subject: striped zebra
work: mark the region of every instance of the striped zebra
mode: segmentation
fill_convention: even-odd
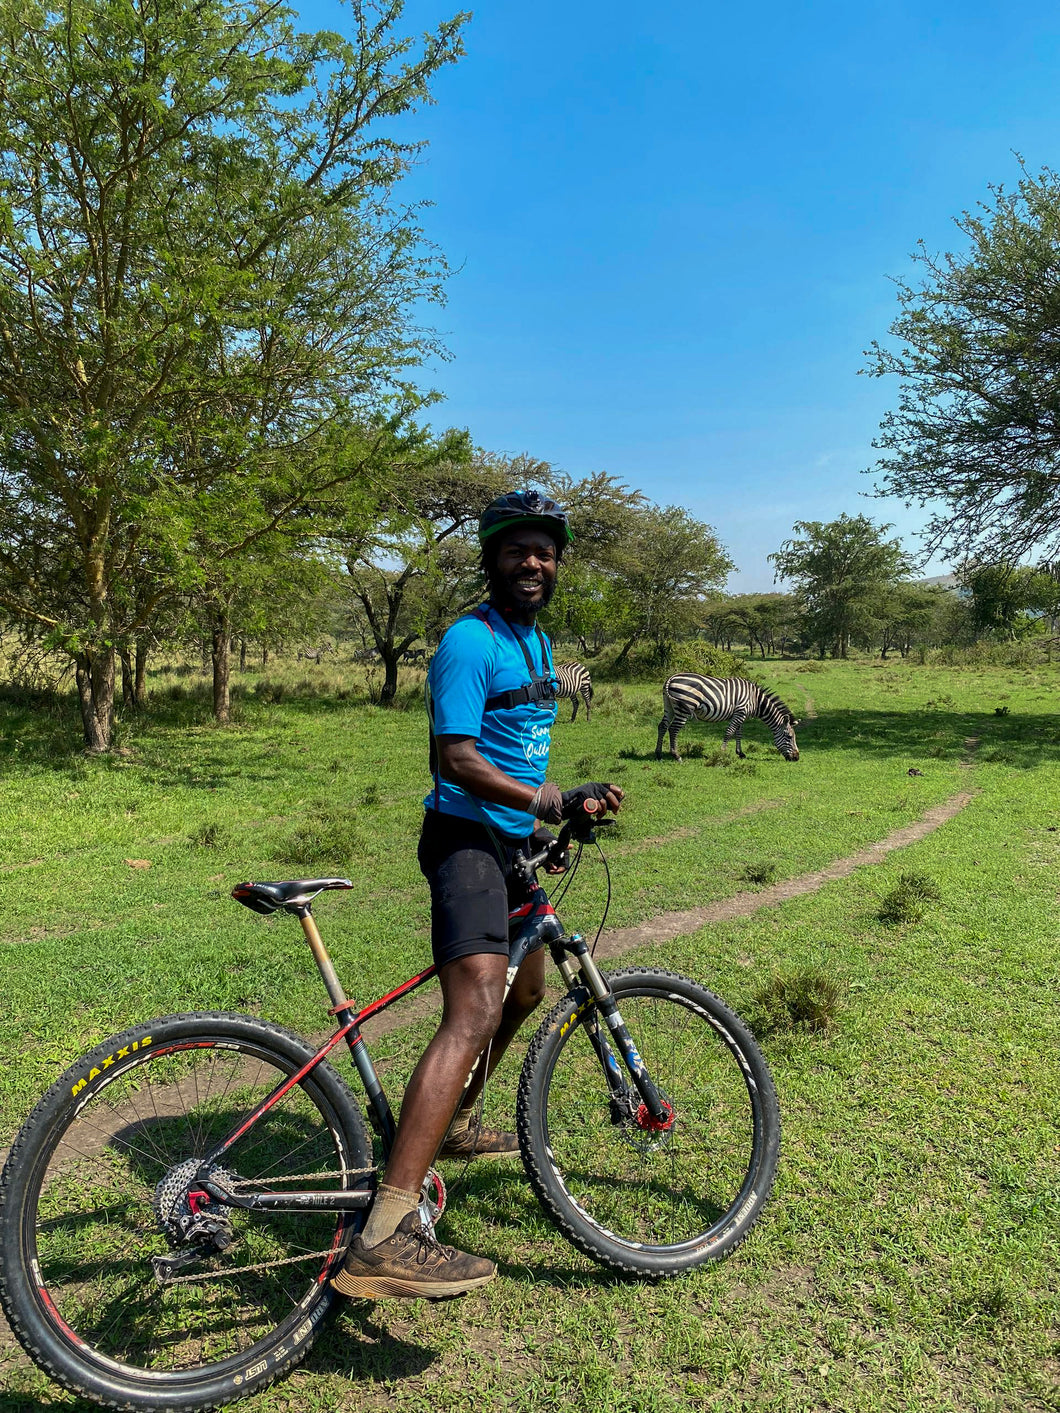
[[[590,720],[590,706],[593,690],[590,674],[584,666],[577,662],[569,662],[555,667],[555,673],[557,681],[557,699],[571,699],[573,706],[571,721],[575,719],[580,701],[584,702],[586,721]]]
[[[661,758],[664,734],[669,728],[670,752],[674,759],[680,760],[676,747],[677,733],[692,715],[706,721],[728,721],[723,743],[726,749],[730,740],[735,739],[737,756],[744,759],[741,743],[742,726],[747,718],[758,716],[770,727],[776,747],[789,762],[800,759],[794,729],[799,724],[788,707],[773,693],[748,680],[741,678],[720,679],[688,673],[671,676],[663,686],[664,711],[658,730],[656,758]]]

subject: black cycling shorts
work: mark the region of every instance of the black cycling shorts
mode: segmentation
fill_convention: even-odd
[[[531,851],[530,840],[507,840],[495,832],[496,845],[484,825],[456,816],[427,810],[418,847],[418,862],[431,890],[431,937],[434,962],[439,968],[462,957],[482,953],[509,954],[508,913],[526,900],[526,888],[510,867],[515,850]]]

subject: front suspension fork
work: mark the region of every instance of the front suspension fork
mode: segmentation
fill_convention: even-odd
[[[570,990],[576,993],[580,981],[591,997],[606,1029],[594,1015],[586,1019],[584,1027],[588,1040],[599,1060],[615,1105],[621,1105],[629,1096],[628,1076],[644,1104],[653,1126],[667,1129],[672,1121],[672,1111],[653,1082],[623,1020],[614,994],[595,962],[584,939],[577,933],[552,946],[553,957]],[[615,1047],[620,1054],[623,1064],[616,1059]]]

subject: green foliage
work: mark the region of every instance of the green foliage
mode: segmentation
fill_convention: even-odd
[[[964,248],[937,256],[921,241],[913,257],[916,281],[898,283],[899,312],[890,329],[894,343],[871,345],[870,374],[898,378],[897,407],[884,418],[877,441],[881,492],[929,508],[928,544],[985,562],[1016,561],[1030,549],[1052,554],[1060,544],[1060,484],[1057,480],[1054,414],[1060,359],[1055,337],[1056,313],[1046,292],[1060,281],[1060,177],[1047,167],[1034,176],[1023,169],[1014,190],[993,186],[990,199],[955,219]]]
[[[805,613],[806,630],[811,640],[837,657],[847,658],[852,644],[872,642],[879,629],[881,595],[911,569],[911,562],[898,539],[884,540],[888,525],[879,526],[863,515],[853,517],[843,514],[832,523],[797,521],[794,528],[803,536],[786,541],[781,550],[769,556],[779,577],[794,582]]]
[[[461,53],[461,15],[415,43],[392,33],[401,5],[377,10],[353,0],[350,43],[333,32],[299,33],[292,9],[208,0],[190,9],[180,0],[142,7],[101,0],[72,0],[60,8],[11,13],[0,30],[4,99],[0,115],[0,299],[6,352],[0,372],[0,608],[78,664],[86,745],[100,751],[111,744],[115,654],[158,630],[172,633],[189,598],[201,601],[223,639],[235,598],[250,587],[239,562],[251,551],[275,567],[276,556],[316,541],[311,517],[333,512],[340,489],[380,480],[379,444],[419,401],[406,371],[438,346],[421,325],[423,302],[439,297],[445,264],[424,244],[412,216],[390,199],[416,146],[387,133],[385,123],[428,101],[432,77]]]
[[[751,679],[754,675],[743,658],[727,650],[715,647],[701,639],[692,639],[676,644],[668,658],[667,668],[669,673],[687,672],[721,678],[739,677]]]
[[[922,921],[930,905],[941,900],[941,891],[937,882],[930,875],[914,872],[906,872],[901,874],[897,883],[882,900],[878,914],[881,921],[893,925]]]
[[[771,862],[747,864],[740,873],[741,880],[756,886],[765,886],[775,881],[777,873],[776,864]]]
[[[773,975],[755,991],[748,1018],[757,1035],[765,1037],[786,1033],[821,1033],[833,1026],[841,1009],[842,989],[834,976],[820,967],[810,966],[795,971]]]

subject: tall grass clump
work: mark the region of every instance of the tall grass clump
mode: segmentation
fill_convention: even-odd
[[[878,914],[882,922],[893,925],[921,921],[926,914],[930,905],[941,900],[941,891],[936,881],[930,875],[910,872],[901,874],[896,885],[883,898]]]
[[[754,995],[747,1017],[753,1029],[760,1037],[787,1033],[818,1033],[826,1030],[834,1024],[841,1008],[841,987],[834,977],[820,967],[806,967],[790,973],[773,975]]]
[[[333,873],[338,876],[349,875],[361,851],[362,843],[356,824],[356,812],[352,807],[342,811],[326,810],[304,822],[287,835],[276,840],[271,857],[285,867],[301,871],[304,875]]]

